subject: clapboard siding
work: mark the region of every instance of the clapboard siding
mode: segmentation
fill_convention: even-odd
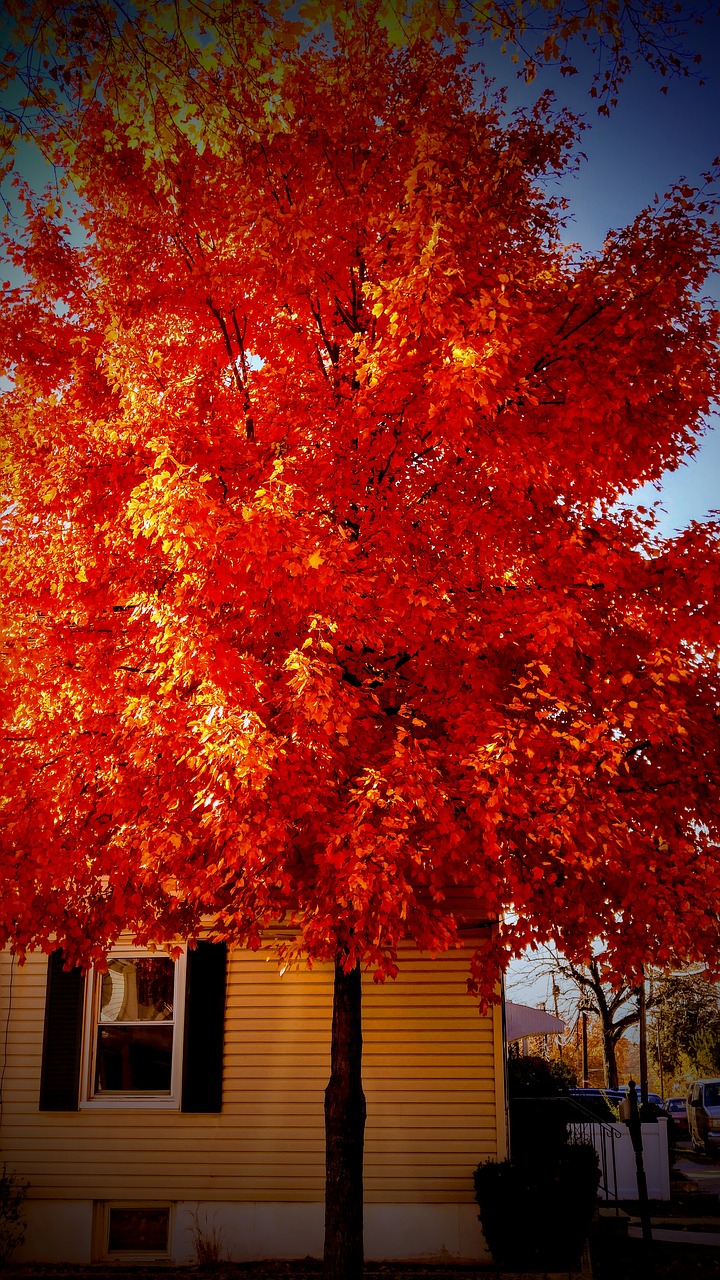
[[[329,1069],[332,974],[324,967],[280,973],[265,953],[233,952],[229,960],[222,1114],[210,1115],[133,1111],[39,1112],[38,1107],[47,967],[47,957],[32,954],[23,967],[14,966],[0,1135],[3,1158],[30,1181],[32,1197],[72,1199],[158,1198],[269,1201],[321,1201],[324,1175],[323,1096]],[[454,952],[430,961],[407,948],[397,981],[375,985],[369,976],[363,990],[364,1082],[368,1105],[365,1172],[366,1199],[370,1203],[471,1202],[471,1172],[478,1160],[498,1152],[497,1018],[481,1017],[465,990],[469,951]],[[10,958],[0,955],[0,1046],[7,1016]]]

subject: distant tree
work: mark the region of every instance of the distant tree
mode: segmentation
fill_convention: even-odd
[[[639,1024],[640,1016],[636,982],[610,981],[596,957],[587,964],[576,963],[550,948],[543,948],[539,958],[531,967],[531,972],[538,976],[545,974],[552,979],[566,1016],[572,1017],[581,1006],[595,1019],[602,1055],[604,1085],[608,1088],[619,1088],[618,1046],[628,1030]],[[655,996],[652,988],[647,1001],[648,1009],[655,1002]]]
[[[650,1051],[656,1063],[662,1060],[663,1070],[675,1076],[689,1071],[698,1076],[714,1076],[720,1074],[720,987],[701,974],[669,976],[659,983],[651,1022]]]

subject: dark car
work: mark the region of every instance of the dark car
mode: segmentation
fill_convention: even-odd
[[[625,1087],[616,1089],[608,1088],[579,1087],[569,1090],[570,1095],[586,1113],[591,1113],[597,1118],[603,1120],[611,1120],[616,1118],[621,1103],[627,1099],[628,1091]],[[647,1106],[641,1113],[641,1120],[654,1120],[659,1117],[667,1118],[660,1095],[648,1092]],[[640,1087],[636,1086],[636,1095],[639,1108],[641,1104]]]
[[[679,1136],[688,1137],[688,1131],[687,1106],[685,1097],[672,1097],[665,1100],[664,1104],[664,1109],[672,1121]]]
[[[569,1090],[569,1096],[577,1106],[578,1113],[577,1119],[591,1118],[611,1122],[617,1118],[617,1111],[619,1104],[625,1097],[626,1093],[624,1089],[604,1089],[589,1087],[577,1087]]]

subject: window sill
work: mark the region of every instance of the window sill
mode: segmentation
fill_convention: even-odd
[[[113,1098],[99,1098],[80,1101],[79,1106],[79,1111],[94,1112],[121,1111],[144,1112],[150,1111],[157,1112],[180,1112],[180,1100],[171,1098],[136,1097],[115,1097]]]

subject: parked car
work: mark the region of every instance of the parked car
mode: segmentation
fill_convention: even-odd
[[[720,1141],[720,1077],[694,1081],[689,1089],[687,1099],[687,1118],[690,1139],[694,1150],[704,1150],[710,1155]]]
[[[570,1094],[579,1098],[591,1098],[604,1097],[614,1104],[625,1099],[628,1095],[625,1087],[618,1088],[582,1087],[577,1087],[569,1090]],[[664,1104],[658,1094],[648,1092],[648,1103],[662,1109]],[[638,1103],[640,1100],[640,1088],[638,1084],[636,1088]]]
[[[663,1106],[670,1119],[675,1127],[675,1131],[678,1137],[688,1137],[688,1131],[687,1104],[685,1097],[670,1097],[665,1100]]]
[[[586,1098],[606,1097],[613,1101],[621,1099],[626,1096],[626,1090],[623,1088],[613,1089],[609,1088],[588,1086],[586,1087],[574,1087],[569,1090],[570,1094],[579,1098],[588,1097]]]
[[[577,1101],[585,1112],[590,1112],[598,1119],[609,1121],[616,1118],[620,1104],[627,1099],[628,1093],[625,1087],[614,1089],[609,1088],[577,1087],[569,1091],[571,1097]],[[646,1121],[654,1121],[660,1118],[667,1119],[668,1115],[663,1106],[662,1100],[657,1093],[648,1093],[647,1106],[641,1113],[641,1120]],[[638,1103],[640,1107],[640,1089],[638,1084],[636,1094]]]
[[[575,1103],[579,1104],[578,1119],[589,1115],[599,1120],[606,1121],[611,1121],[616,1118],[618,1105],[626,1095],[625,1089],[603,1089],[591,1087],[576,1087],[569,1090],[569,1094]]]

